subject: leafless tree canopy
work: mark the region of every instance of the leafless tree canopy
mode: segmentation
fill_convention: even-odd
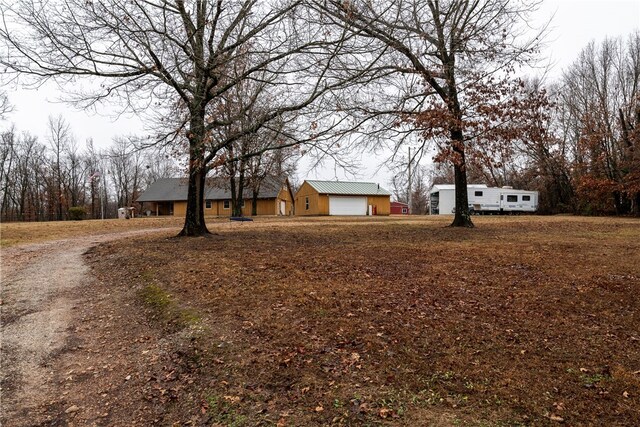
[[[8,97],[5,92],[0,92],[0,121],[4,120],[7,114],[11,112],[13,108],[12,107],[9,101]]]
[[[166,136],[186,138],[190,169],[187,215],[182,235],[206,234],[202,197],[207,164],[217,153],[209,148],[221,149],[243,135],[254,132],[278,116],[307,106],[338,83],[327,76],[346,37],[343,31],[325,31],[308,19],[309,11],[300,0],[269,2],[246,0],[135,2],[120,0],[93,2],[78,0],[39,2],[20,0],[1,6],[5,24],[0,33],[9,51],[1,61],[18,75],[31,75],[35,84],[50,78],[74,84],[82,77],[89,76],[94,80],[72,93],[72,100],[82,105],[90,105],[114,97],[125,102],[127,108],[140,109],[153,108],[162,117],[177,118],[177,124]],[[262,115],[230,140],[211,143],[212,133],[217,127],[230,125],[237,117],[206,116],[210,105],[245,81],[265,82],[270,88],[269,94],[279,100],[278,107]]]
[[[369,85],[383,95],[368,102],[357,101],[359,105],[347,110],[362,113],[355,119],[373,126],[369,132],[375,134],[382,128],[385,135],[396,133],[403,143],[406,135],[418,133],[424,141],[437,141],[445,159],[452,162],[455,170],[456,196],[456,214],[453,225],[472,226],[468,210],[466,191],[466,159],[470,137],[475,137],[475,130],[470,125],[475,122],[479,106],[496,95],[491,90],[497,80],[504,79],[518,66],[531,60],[539,43],[536,38],[523,38],[527,16],[537,8],[537,2],[516,2],[504,0],[477,1],[393,0],[371,2],[354,0],[350,1],[327,0],[316,2],[316,7],[332,19],[334,23],[355,33],[360,38],[384,52]],[[390,89],[388,81],[396,82]]]

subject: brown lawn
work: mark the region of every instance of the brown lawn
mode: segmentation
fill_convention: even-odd
[[[184,222],[184,218],[162,217],[143,217],[126,220],[122,219],[90,220],[76,221],[28,222],[10,222],[0,223],[0,247],[7,247],[16,245],[42,242],[50,240],[63,239],[100,234],[107,234],[125,231],[152,228],[181,227]]]
[[[119,354],[127,360],[120,375],[132,375],[125,387],[108,387],[102,383],[79,385],[78,392],[119,403],[102,419],[106,426],[139,423],[246,426],[399,425],[640,425],[640,220],[630,219],[520,216],[516,217],[476,217],[476,229],[453,229],[445,227],[451,219],[433,218],[262,220],[241,225],[222,221],[210,227],[218,233],[210,238],[177,239],[167,235],[104,244],[87,256],[99,281],[94,291],[106,302],[119,298],[117,306],[111,303],[109,319],[116,319],[101,353]],[[101,328],[99,313],[85,311],[86,329]]]

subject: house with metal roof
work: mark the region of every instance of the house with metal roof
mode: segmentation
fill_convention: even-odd
[[[376,183],[361,182],[306,180],[295,195],[296,215],[306,216],[317,215],[390,215],[390,199],[391,193]]]
[[[186,211],[188,188],[187,178],[165,178],[157,181],[148,187],[136,201],[142,204],[141,212],[161,215],[184,216]],[[293,195],[288,180],[281,181],[275,178],[269,177],[263,181],[256,199],[256,215],[293,215]],[[227,180],[212,178],[206,180],[205,191],[205,215],[224,216],[232,216],[231,194]],[[245,188],[243,193],[244,197],[242,209],[243,215],[250,216],[253,211],[253,195],[250,188]]]

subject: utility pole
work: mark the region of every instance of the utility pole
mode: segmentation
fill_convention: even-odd
[[[408,150],[408,189],[407,198],[408,210],[410,216],[411,214],[411,165],[412,161],[411,156],[411,148],[409,145]]]

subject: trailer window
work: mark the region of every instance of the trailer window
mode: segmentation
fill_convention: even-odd
[[[517,202],[517,195],[507,195],[507,202]]]
[[[482,197],[483,195],[483,191],[475,191],[474,195],[478,197]]]
[[[523,201],[530,201],[531,199],[529,195],[523,195],[522,198]]]

